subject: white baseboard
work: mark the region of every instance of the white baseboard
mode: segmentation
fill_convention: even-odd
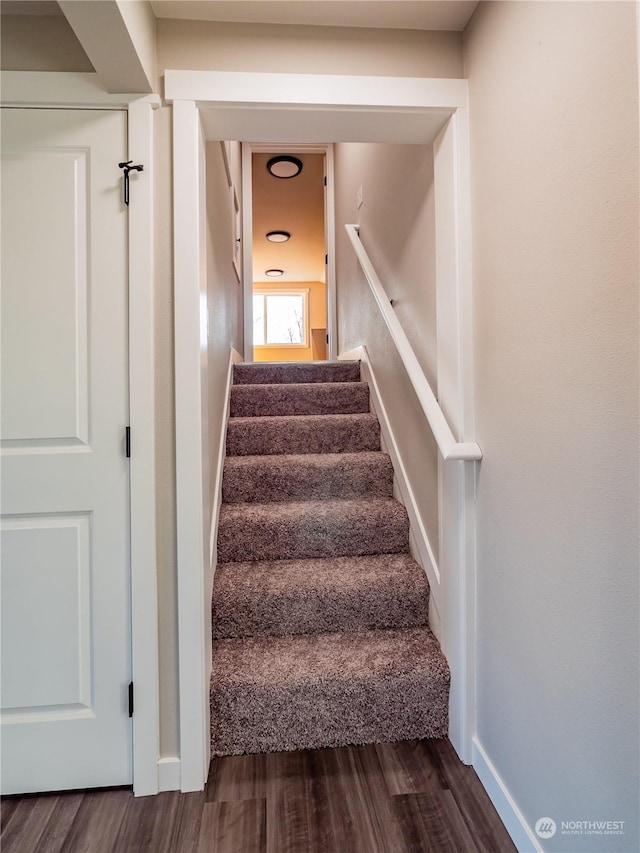
[[[230,400],[230,391],[233,379],[233,365],[243,361],[241,354],[232,348],[230,353],[225,391],[225,403],[222,413],[222,422],[217,459],[217,474],[214,485],[214,490],[212,498],[212,515],[210,531],[210,567],[214,567],[217,561],[216,549],[218,529],[218,519],[222,493],[222,480],[224,460],[226,453],[226,428],[229,414]]]
[[[158,792],[171,791],[179,791],[181,788],[181,767],[180,758],[176,756],[172,756],[158,759]]]
[[[498,773],[476,736],[472,740],[472,764],[483,786],[486,790],[493,804],[519,853],[544,853],[542,846],[529,826],[504,782]]]
[[[426,573],[431,589],[431,595],[438,613],[441,609],[440,594],[440,573],[428,535],[419,513],[416,500],[407,475],[406,469],[401,458],[395,438],[365,346],[360,346],[338,356],[338,360],[360,360],[362,376],[369,386],[371,405],[380,423],[382,443],[385,450],[390,456],[395,475],[394,485],[399,493],[398,497],[405,507],[409,518],[411,551],[413,556],[422,566]]]

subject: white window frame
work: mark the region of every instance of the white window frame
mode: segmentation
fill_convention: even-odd
[[[304,338],[302,343],[287,343],[283,342],[273,343],[266,341],[267,318],[266,315],[266,301],[265,304],[265,316],[264,320],[265,332],[265,344],[254,344],[254,349],[269,349],[273,348],[296,349],[308,349],[310,346],[310,322],[309,324],[310,310],[309,304],[310,296],[310,289],[297,287],[272,289],[261,286],[256,286],[253,290],[253,296],[259,295],[270,296],[303,296],[303,328]]]

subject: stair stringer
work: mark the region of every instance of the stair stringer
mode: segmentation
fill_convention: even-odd
[[[217,450],[216,475],[214,483],[212,499],[212,515],[210,529],[209,556],[211,569],[214,573],[217,562],[217,549],[218,527],[220,508],[222,501],[222,483],[226,449],[227,424],[229,419],[230,407],[231,387],[233,383],[233,369],[235,364],[243,361],[242,355],[231,347],[229,359],[224,396],[225,405],[220,416],[221,424],[219,444]],[[208,602],[211,597],[209,592]]]
[[[371,410],[377,415],[380,425],[382,449],[389,454],[394,470],[394,497],[404,505],[409,518],[410,532],[410,554],[426,573],[431,590],[429,609],[429,620],[431,629],[437,638],[441,639],[441,625],[442,599],[441,576],[437,560],[415,498],[382,398],[378,384],[365,346],[359,346],[339,355],[337,360],[360,360],[362,379],[369,384]]]

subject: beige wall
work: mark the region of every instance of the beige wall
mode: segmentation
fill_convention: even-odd
[[[638,195],[638,104],[635,3],[498,2],[481,4],[465,33],[465,62],[470,85],[474,260],[477,439],[484,452],[478,479],[478,737],[531,827],[542,815],[561,820],[626,820],[625,836],[557,837],[543,844],[548,851],[623,851],[638,850]]]
[[[461,33],[282,25],[243,24],[185,21],[163,19],[158,21],[158,67],[160,75],[167,69],[220,70],[266,72],[278,72],[440,77],[462,77],[462,38]]]
[[[434,552],[438,554],[437,450],[432,436],[425,426],[425,419],[380,314],[358,265],[344,229],[344,223],[359,223],[361,239],[383,284],[421,365],[434,390],[436,386],[435,258],[435,220],[433,186],[433,154],[431,146],[366,144],[342,144],[335,147],[338,322],[339,351],[344,352],[358,345],[366,345],[379,383],[398,443]],[[363,206],[357,210],[355,197],[362,185]]]
[[[0,35],[0,68],[4,70],[27,71],[59,71],[90,72],[94,70],[90,61],[66,19],[62,16],[21,15],[17,16],[4,15],[1,20]]]

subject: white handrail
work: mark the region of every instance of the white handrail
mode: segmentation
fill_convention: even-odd
[[[435,438],[443,460],[480,460],[483,454],[477,443],[456,441],[431,387],[428,382],[405,333],[399,321],[391,307],[391,303],[359,237],[359,226],[346,223],[345,228],[364,274],[383,317]]]

